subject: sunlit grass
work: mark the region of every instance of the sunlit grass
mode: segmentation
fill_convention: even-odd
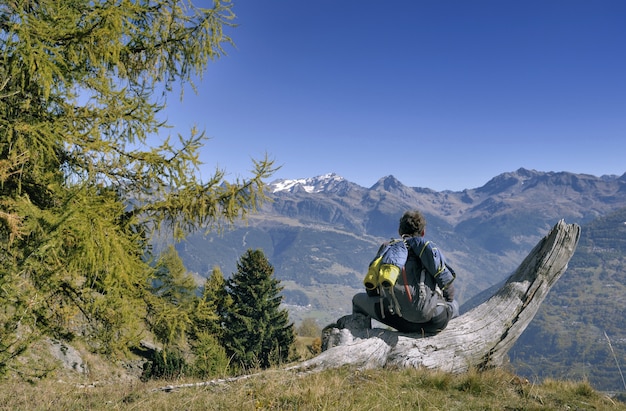
[[[596,391],[586,382],[548,380],[541,384],[535,384],[501,369],[453,375],[440,372],[414,369],[392,370],[357,370],[341,368],[307,375],[297,375],[289,371],[271,370],[236,381],[162,390],[167,386],[175,386],[196,381],[103,382],[89,385],[51,379],[34,384],[28,384],[16,379],[3,381],[0,393],[0,409],[5,410],[160,410],[542,410],[588,410],[626,410],[626,405]]]

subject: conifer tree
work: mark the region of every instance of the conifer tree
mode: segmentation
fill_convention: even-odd
[[[155,276],[151,286],[152,296],[148,297],[147,311],[147,318],[151,330],[159,341],[163,344],[165,349],[184,343],[185,338],[192,328],[192,319],[195,309],[198,304],[198,298],[196,294],[197,286],[194,279],[187,271],[174,246],[170,245],[162,255],[155,269]]]
[[[289,359],[295,337],[293,323],[289,323],[287,311],[279,308],[282,298],[279,293],[282,289],[279,281],[273,277],[274,269],[261,250],[253,250],[249,249],[240,259],[237,264],[237,271],[227,282],[229,294],[232,298],[232,304],[226,314],[224,321],[224,344],[227,351],[232,358],[234,364],[246,368],[258,367],[265,368]]]
[[[0,375],[10,361],[21,354],[42,332],[60,337],[84,334],[93,349],[111,355],[137,342],[144,331],[145,299],[153,272],[149,241],[157,229],[167,228],[177,239],[196,229],[214,230],[245,216],[265,199],[263,180],[274,172],[273,162],[265,158],[254,162],[251,178],[224,182],[225,171],[219,170],[203,181],[197,172],[200,161],[198,154],[205,134],[192,129],[187,136],[168,137],[161,113],[174,86],[194,88],[193,79],[201,77],[209,61],[223,55],[223,45],[232,41],[223,31],[235,19],[229,0],[207,2],[209,8],[196,7],[191,1],[173,0],[130,1],[76,0],[0,1],[0,325]]]
[[[222,344],[223,338],[223,327],[222,320],[232,301],[226,290],[226,282],[220,268],[216,266],[212,270],[211,274],[205,281],[203,292],[192,315],[193,328],[189,334],[189,340],[192,351],[195,355],[194,368],[198,377],[205,378],[218,376],[227,372],[229,365],[229,359]]]
[[[205,332],[215,337],[218,341],[222,341],[223,333],[223,329],[222,320],[232,303],[232,299],[228,293],[226,287],[226,281],[220,268],[217,266],[212,269],[211,274],[205,281],[202,295],[193,314],[193,319],[195,332]]]

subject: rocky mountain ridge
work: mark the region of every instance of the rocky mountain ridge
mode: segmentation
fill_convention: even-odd
[[[380,242],[397,235],[397,221],[406,209],[420,209],[427,217],[427,236],[438,244],[459,273],[459,299],[466,300],[506,277],[521,261],[541,237],[561,218],[570,223],[583,224],[626,205],[626,176],[595,176],[565,172],[543,172],[521,169],[496,176],[481,187],[456,192],[406,186],[392,176],[383,177],[370,188],[362,187],[334,174],[299,180],[277,180],[268,185],[271,200],[245,222],[239,223],[226,232],[192,236],[176,246],[188,269],[205,278],[216,264],[227,275],[235,271],[237,259],[249,248],[261,248],[275,268],[276,275],[285,285],[286,301],[291,304],[314,307],[312,314],[326,318],[349,309],[349,295],[360,288],[363,273]],[[319,291],[327,286],[329,291]]]
[[[578,210],[582,218],[587,220],[603,214],[610,203],[620,203],[626,196],[626,172],[623,176],[609,175],[597,176],[564,172],[543,172],[521,168],[515,171],[501,174],[491,179],[483,186],[458,192],[446,191],[439,192],[428,188],[410,187],[404,185],[392,175],[381,178],[371,188],[364,188],[333,173],[311,178],[295,180],[276,180],[269,184],[273,193],[288,193],[294,195],[301,193],[333,194],[342,195],[355,192],[371,200],[375,200],[373,193],[386,193],[405,199],[416,201],[415,206],[425,211],[442,218],[451,224],[457,224],[473,216],[487,213],[492,214],[506,209],[506,204],[513,206],[533,195],[535,199],[527,204],[535,208],[542,208],[546,201],[556,201],[557,208],[552,210],[553,215],[570,214],[569,205],[573,202],[581,207],[586,206],[585,212]]]

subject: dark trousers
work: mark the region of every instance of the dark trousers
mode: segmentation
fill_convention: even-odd
[[[430,321],[423,323],[415,323],[407,321],[402,317],[391,313],[387,310],[381,312],[381,302],[379,297],[375,297],[369,296],[365,293],[358,293],[353,298],[353,313],[358,313],[366,315],[401,332],[412,333],[419,333],[425,335],[432,335],[441,332],[447,325],[454,313],[454,308],[451,303],[443,305],[437,307],[434,316]],[[389,304],[383,304],[385,307]]]

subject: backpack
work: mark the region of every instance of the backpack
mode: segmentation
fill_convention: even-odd
[[[394,287],[401,273],[404,277],[407,298],[414,308],[408,316],[412,322],[422,323],[430,321],[437,305],[444,300],[438,287],[434,292],[425,285],[425,270],[421,269],[418,289],[414,300],[408,289],[405,268],[405,264],[408,257],[408,248],[404,239],[393,239],[390,241],[382,244],[374,258],[369,265],[367,273],[363,281],[367,294],[371,296],[380,295],[381,299],[388,296],[390,301],[388,311],[402,317],[400,306],[394,292]],[[384,319],[385,309],[381,305],[381,315]]]
[[[373,292],[380,287],[387,289],[392,288],[395,284],[400,273],[404,268],[408,255],[408,249],[404,239],[393,239],[390,241],[382,244],[374,258],[368,266],[368,271],[364,279],[364,286],[368,292]]]

